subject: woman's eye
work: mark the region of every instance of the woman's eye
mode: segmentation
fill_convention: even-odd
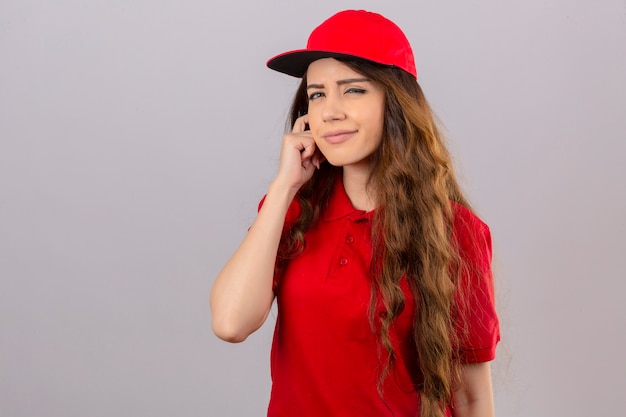
[[[365,89],[355,88],[350,88],[346,90],[346,93],[350,93],[363,94],[367,91]]]
[[[323,93],[319,92],[314,92],[309,95],[309,100],[313,100],[315,99],[323,96]]]

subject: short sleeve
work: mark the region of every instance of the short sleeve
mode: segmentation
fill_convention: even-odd
[[[282,239],[288,234],[291,227],[295,224],[299,217],[301,212],[301,208],[296,198],[294,198],[291,203],[289,207],[286,215],[281,238],[281,245],[282,243]],[[284,267],[284,261],[282,261],[277,257],[274,274],[273,285],[273,291],[276,293]],[[266,197],[265,195],[260,201],[258,205],[258,211],[260,211],[262,207]]]
[[[500,339],[499,322],[495,306],[495,301],[493,275],[491,266],[492,256],[492,245],[489,227],[468,209],[453,202],[454,221],[453,240],[456,245],[461,261],[458,267],[458,278],[456,296],[455,327],[458,339],[458,353],[462,363],[473,363],[489,361],[495,358],[496,346]]]
[[[300,214],[301,210],[300,206],[296,198],[294,198],[291,203],[286,215],[285,222],[284,230],[286,229],[288,230],[297,220]],[[257,211],[260,211],[262,207],[266,197],[266,195],[259,201]]]

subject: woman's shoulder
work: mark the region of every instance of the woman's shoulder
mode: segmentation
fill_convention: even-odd
[[[492,249],[491,232],[488,225],[470,209],[456,202],[452,202],[453,222],[453,237],[456,242],[461,253],[464,257],[468,257],[482,259],[486,263],[490,263]]]
[[[454,230],[458,232],[469,233],[482,232],[486,231],[489,232],[489,226],[470,209],[462,204],[453,201],[451,202],[453,217],[454,215]]]

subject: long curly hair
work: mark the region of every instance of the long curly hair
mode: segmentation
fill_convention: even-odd
[[[454,350],[458,344],[455,319],[455,298],[456,283],[463,263],[452,237],[453,212],[450,201],[469,207],[454,175],[451,158],[432,112],[416,79],[400,69],[378,65],[364,60],[340,60],[351,68],[385,88],[385,109],[383,135],[380,147],[372,156],[372,169],[368,186],[373,191],[379,207],[375,213],[372,231],[373,252],[371,265],[372,289],[370,312],[370,323],[380,320],[379,337],[388,359],[379,379],[379,392],[382,396],[382,384],[396,358],[389,334],[390,325],[405,307],[405,298],[399,282],[403,276],[407,278],[416,304],[417,312],[413,328],[413,340],[423,380],[416,388],[420,395],[421,417],[443,417],[445,408],[451,403],[453,390],[459,381],[459,362]],[[304,234],[317,220],[327,205],[335,182],[343,170],[325,162],[308,182],[302,186],[296,197],[301,208],[299,217],[283,236],[278,255],[279,263],[298,254],[304,246]],[[290,126],[309,109],[305,75],[296,93],[291,107]],[[387,314],[380,319],[373,314],[377,296],[381,296]]]

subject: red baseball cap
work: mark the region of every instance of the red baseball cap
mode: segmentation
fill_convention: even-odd
[[[310,63],[318,59],[343,57],[350,58],[358,58],[389,66],[394,66],[402,69],[417,78],[414,56],[409,42],[403,32],[396,24],[379,14],[363,10],[346,10],[337,13],[326,20],[313,31],[309,36],[306,48],[282,53],[268,60],[266,65],[271,69],[297,77],[303,77]]]

